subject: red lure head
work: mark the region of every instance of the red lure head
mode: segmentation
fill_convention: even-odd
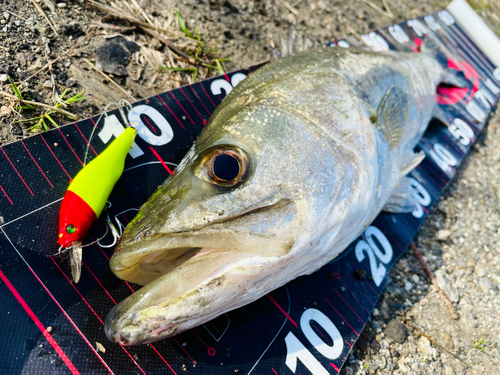
[[[92,224],[97,218],[93,209],[80,197],[72,191],[68,190],[65,195],[61,207],[59,217],[59,224],[58,241],[61,246],[68,247],[75,241],[82,241],[87,234]]]

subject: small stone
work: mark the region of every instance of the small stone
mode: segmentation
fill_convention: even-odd
[[[443,375],[456,375],[455,371],[450,367],[446,367],[443,372]]]
[[[456,290],[452,287],[451,283],[448,278],[444,273],[442,270],[439,270],[435,272],[435,277],[438,285],[441,290],[447,295],[451,302],[458,302],[459,300],[459,296]]]
[[[475,268],[474,266],[474,271],[478,277],[482,277],[486,276],[487,273],[485,268],[479,264],[476,264]]]
[[[21,24],[22,23],[18,20],[15,20],[14,22],[15,26],[19,27]]]
[[[51,332],[53,328],[50,326],[49,325],[46,329],[48,333],[49,332],[50,333]]]
[[[12,113],[12,109],[11,107],[3,106],[1,107],[0,108],[0,118],[3,117],[9,117]]]
[[[444,341],[447,347],[451,349],[452,345],[452,338],[450,333],[445,331],[443,334]]]
[[[17,57],[21,65],[27,65],[32,63],[36,58],[34,54],[32,53],[26,52],[22,52],[17,54]]]
[[[353,275],[358,280],[364,280],[366,277],[366,270],[362,269],[359,269],[355,271]]]
[[[103,353],[107,352],[106,351],[105,347],[100,343],[98,342],[96,342],[96,345],[97,349]]]
[[[410,370],[406,364],[406,359],[402,357],[398,361],[398,366],[402,373],[408,373],[409,369]]]
[[[132,53],[136,52],[141,48],[134,42],[128,41],[120,36],[110,39],[106,39],[97,46],[95,52],[97,68],[117,76],[127,76],[128,74],[126,68],[129,64]]]
[[[412,281],[417,284],[420,282],[420,277],[417,275],[415,274],[411,276]]]
[[[315,5],[316,5],[317,8],[321,10],[325,10],[326,8],[326,3],[327,2],[319,0],[321,1],[317,1]]]
[[[5,19],[6,20],[8,21],[10,17],[10,14],[6,12],[5,13],[4,11],[3,16]]]
[[[354,373],[353,369],[351,367],[347,366],[345,366],[343,370],[343,373],[346,375],[353,375]]]
[[[381,313],[380,312],[377,308],[374,308],[373,313],[372,311],[373,316],[377,316]]]
[[[384,369],[387,365],[386,357],[385,359],[383,356],[378,355],[374,357],[375,364],[376,363],[379,367],[380,369]]]
[[[47,89],[51,89],[53,86],[52,82],[49,80],[45,81],[43,84],[43,88]]]
[[[481,226],[477,223],[474,223],[472,227],[474,231],[479,232],[481,230]]]
[[[439,230],[436,234],[435,238],[441,241],[446,241],[451,234],[451,231],[449,230],[443,229],[445,230]]]
[[[69,60],[65,62],[64,66],[67,68],[69,68],[71,65],[72,64],[70,60]]]
[[[8,79],[8,75],[6,74],[1,74],[0,77],[0,81],[2,82],[6,82]]]
[[[406,327],[396,319],[392,319],[388,324],[385,333],[394,341],[401,344],[402,343],[406,340],[407,334],[408,333]]]
[[[425,356],[427,357],[430,355],[431,351],[430,341],[427,338],[423,336],[422,336],[418,339],[417,346],[417,351],[421,353]]]
[[[68,5],[65,3],[58,3],[57,6],[59,8],[64,8]]]
[[[479,285],[481,290],[485,293],[489,293],[489,292],[492,288],[492,286],[488,279],[485,277],[484,277],[480,279]]]
[[[68,79],[67,79],[65,83],[67,87],[71,87],[76,85],[77,83],[77,82],[74,78],[70,78]]]
[[[404,286],[405,290],[408,292],[412,290],[413,288],[413,284],[409,281],[405,281]]]

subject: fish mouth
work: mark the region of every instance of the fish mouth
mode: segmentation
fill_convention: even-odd
[[[160,277],[174,270],[193,257],[200,253],[203,247],[175,247],[173,248],[165,248],[149,252],[137,259],[130,259],[125,263],[123,262],[119,265],[116,264],[118,257],[113,256],[112,261],[112,268],[116,275],[122,279],[141,285],[146,285]],[[134,264],[129,263],[134,262]]]
[[[244,225],[231,228],[230,225],[242,221],[246,223],[252,220],[256,223],[261,219],[273,213],[278,213],[272,221],[276,222],[283,219],[292,209],[293,203],[290,199],[281,199],[269,204],[269,199],[265,199],[266,205],[257,204],[252,209],[229,218],[222,219],[200,228],[192,230],[155,234],[148,237],[138,236],[136,232],[126,232],[118,244],[110,262],[110,266],[115,275],[122,279],[141,285],[146,285],[165,274],[171,272],[192,258],[197,259],[210,253],[217,252],[237,252],[269,257],[283,255],[289,250],[292,245],[275,234],[258,233],[258,228],[253,232],[246,229]],[[281,232],[286,232],[285,226]],[[276,194],[271,195],[272,199]]]
[[[285,219],[287,213],[293,211],[291,200],[283,200],[273,205],[273,219],[275,231],[271,234],[256,233],[264,215],[269,216],[271,207],[262,208],[230,221],[235,226],[229,227],[227,220],[196,231],[158,234],[145,238],[137,239],[130,235],[125,234],[110,262],[111,269],[119,278],[145,286],[114,307],[106,319],[105,328],[108,339],[125,345],[134,345],[161,340],[203,323],[223,313],[253,301],[256,297],[254,279],[263,277],[266,273],[266,267],[277,261],[290,250],[294,243],[290,228],[292,221]],[[251,217],[256,224],[255,233],[240,227],[237,220],[247,220]]]
[[[162,340],[214,318],[224,312],[233,309],[233,304],[238,295],[245,294],[245,288],[240,287],[253,271],[248,272],[249,261],[262,267],[262,258],[254,253],[236,252],[218,248],[195,247],[191,248],[184,248],[164,249],[145,256],[151,263],[141,269],[145,273],[154,270],[156,277],[148,276],[152,281],[118,304],[109,312],[105,324],[105,331],[109,340],[125,345],[137,345]],[[166,254],[172,251],[176,253],[175,257]],[[124,269],[120,277],[131,269]]]

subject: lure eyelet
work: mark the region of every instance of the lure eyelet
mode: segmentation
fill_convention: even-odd
[[[242,150],[233,146],[225,146],[221,145],[210,149],[205,152],[199,164],[198,171],[198,176],[204,180],[216,186],[231,187],[235,186],[242,182],[247,177],[250,165],[248,155]]]

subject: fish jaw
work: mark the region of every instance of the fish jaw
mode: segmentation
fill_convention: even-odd
[[[206,322],[228,311],[252,302],[276,287],[277,272],[271,272],[277,265],[284,262],[280,257],[266,258],[249,253],[222,251],[213,251],[207,248],[200,251],[201,255],[193,257],[173,271],[162,276],[136,292],[115,306],[109,313],[105,323],[105,331],[109,340],[126,345],[137,345],[162,340]],[[179,278],[184,283],[178,283]]]
[[[235,218],[210,225],[205,228],[184,233],[162,233],[146,238],[135,238],[133,230],[121,240],[110,262],[111,269],[119,278],[146,286],[115,306],[106,319],[105,330],[109,339],[127,345],[134,345],[161,340],[203,323],[225,312],[250,303],[276,287],[277,283],[287,281],[286,277],[278,272],[266,272],[271,267],[285,259],[295,242],[296,223],[295,216],[295,202],[281,198],[271,205]],[[267,275],[277,279],[266,283]],[[254,232],[248,231],[249,226]]]

